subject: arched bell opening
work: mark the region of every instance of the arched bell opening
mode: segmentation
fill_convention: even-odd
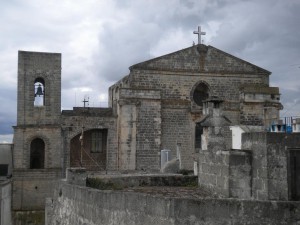
[[[45,82],[43,78],[36,78],[34,82],[34,106],[44,106],[45,104]]]
[[[107,144],[107,133],[108,133],[107,129],[91,129],[78,134],[70,140],[70,167],[83,167],[89,170],[106,170]]]
[[[30,145],[30,169],[42,169],[44,168],[45,156],[45,144],[43,140],[39,138],[33,139]]]

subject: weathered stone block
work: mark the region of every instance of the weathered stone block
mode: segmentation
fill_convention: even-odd
[[[87,173],[85,168],[67,168],[66,175],[66,179],[68,183],[81,186],[86,186],[86,183]]]

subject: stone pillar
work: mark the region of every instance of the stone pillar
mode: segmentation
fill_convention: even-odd
[[[198,182],[200,186],[204,186],[225,197],[229,197],[229,152],[226,148],[224,133],[224,127],[229,126],[231,122],[223,115],[222,108],[222,101],[216,97],[212,96],[204,102],[203,109],[204,119],[200,123],[203,128],[202,141],[202,147],[199,153],[199,165]]]

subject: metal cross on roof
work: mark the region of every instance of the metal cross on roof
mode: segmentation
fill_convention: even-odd
[[[198,34],[198,44],[201,44],[201,35],[205,35],[206,33],[207,32],[202,32],[201,30],[201,26],[198,26],[198,31],[195,31],[192,33],[197,34]]]
[[[83,101],[82,101],[84,104],[84,109],[86,107],[86,103],[90,102],[89,101],[89,98],[87,101],[85,97]]]

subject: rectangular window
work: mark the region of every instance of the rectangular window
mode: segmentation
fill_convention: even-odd
[[[102,146],[102,141],[103,137],[102,136],[102,132],[100,131],[93,131],[91,137],[92,141],[91,152],[97,153],[101,153],[103,151]]]

